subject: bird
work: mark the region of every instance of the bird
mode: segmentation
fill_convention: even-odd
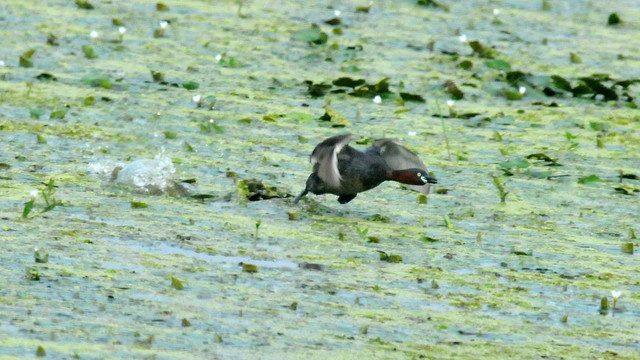
[[[337,195],[339,204],[346,204],[355,198],[358,193],[373,189],[385,181],[394,181],[409,185],[410,188],[426,195],[430,189],[430,185],[438,182],[436,178],[430,176],[425,165],[415,153],[391,139],[377,139],[363,152],[349,146],[349,142],[356,136],[348,133],[331,137],[324,140],[317,145],[310,156],[310,161],[313,167],[313,171],[306,181],[306,188],[293,200],[294,204],[298,203],[300,199],[309,193],[318,195],[325,194],[332,194]]]

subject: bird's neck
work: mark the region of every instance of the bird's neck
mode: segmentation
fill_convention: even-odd
[[[405,184],[409,184],[411,185],[416,183],[416,176],[414,171],[412,170],[394,170],[389,173],[388,180],[399,182]]]

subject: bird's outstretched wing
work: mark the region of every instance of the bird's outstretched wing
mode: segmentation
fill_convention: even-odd
[[[407,148],[390,139],[378,139],[372,145],[392,170],[401,170],[413,168],[422,169],[428,176],[428,171],[426,166],[422,160],[414,153]],[[425,195],[429,193],[430,188],[430,184],[428,183],[424,185],[407,185],[408,187]]]
[[[319,177],[328,185],[332,187],[340,187],[341,176],[338,169],[338,162],[337,155],[355,136],[351,134],[342,134],[326,139],[317,145],[311,155],[311,162]]]

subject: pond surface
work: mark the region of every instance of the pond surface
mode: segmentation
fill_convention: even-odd
[[[640,352],[640,272],[638,215],[640,211],[640,130],[639,1],[584,2],[562,1],[443,1],[427,7],[412,1],[377,1],[367,11],[367,1],[316,2],[270,1],[167,1],[165,10],[154,1],[4,1],[0,7],[0,279],[0,358],[14,359],[46,354],[46,358],[255,359],[311,358],[460,359],[498,358],[635,359]],[[351,145],[363,149],[374,138],[393,137],[420,155],[438,181],[426,200],[394,183],[386,183],[341,206],[333,195],[310,196],[295,206],[290,195],[300,192],[311,169],[307,156],[323,138],[348,132],[358,135]],[[247,201],[248,184],[262,184],[269,200]],[[136,179],[131,169],[140,165],[151,171]],[[614,12],[623,22],[608,25]],[[365,85],[340,86],[363,78]],[[400,262],[381,261],[381,252],[392,258]]]

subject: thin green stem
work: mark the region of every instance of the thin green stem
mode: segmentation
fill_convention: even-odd
[[[448,154],[448,160],[451,160],[451,153],[449,140],[446,128],[444,123],[444,119],[439,103],[439,102],[436,98],[435,102],[438,113],[439,114],[442,126],[442,130],[445,138],[446,146]]]

